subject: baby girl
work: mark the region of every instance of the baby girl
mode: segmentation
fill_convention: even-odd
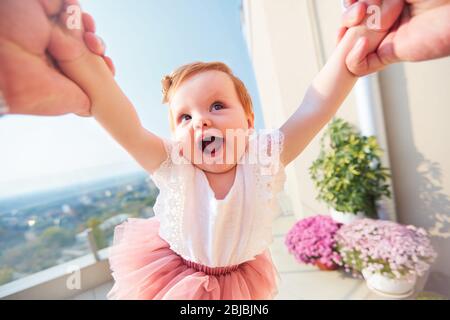
[[[182,66],[163,78],[163,100],[168,106],[172,139],[161,138],[143,127],[133,106],[118,86],[103,59],[91,53],[86,47],[83,40],[91,36],[83,30],[70,30],[65,27],[68,16],[61,17],[61,25],[54,30],[53,39],[59,45],[49,49],[62,71],[85,91],[91,100],[93,116],[134,158],[152,177],[160,191],[154,210],[155,217],[148,219],[130,219],[115,228],[114,244],[111,248],[110,263],[115,283],[108,295],[110,299],[271,299],[277,294],[279,278],[268,249],[272,241],[272,223],[280,213],[277,196],[282,189],[286,178],[284,168],[297,157],[333,116],[358,79],[346,67],[346,58],[365,61],[368,52],[373,52],[402,10],[403,0],[391,0],[389,4],[392,15],[391,21],[382,21],[381,30],[372,30],[363,24],[347,31],[324,67],[314,79],[298,109],[279,129],[256,133],[251,98],[245,86],[223,62],[194,62]]]

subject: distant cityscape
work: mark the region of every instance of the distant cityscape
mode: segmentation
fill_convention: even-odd
[[[90,230],[97,248],[101,249],[111,245],[115,226],[132,217],[148,218],[154,216],[153,207],[159,191],[145,171],[124,176],[118,176],[89,183],[79,184],[59,189],[0,200],[0,285],[74,259],[87,254],[91,252],[88,237],[88,231]]]

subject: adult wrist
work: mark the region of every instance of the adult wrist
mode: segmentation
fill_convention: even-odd
[[[0,117],[1,117],[9,113],[10,109],[6,102],[6,100],[3,95],[2,91],[0,89]]]

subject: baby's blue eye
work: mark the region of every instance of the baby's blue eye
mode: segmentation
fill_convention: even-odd
[[[211,110],[220,110],[224,108],[222,104],[218,103],[214,103],[211,107]]]
[[[181,121],[187,121],[191,119],[191,116],[187,114],[184,114],[180,117]]]

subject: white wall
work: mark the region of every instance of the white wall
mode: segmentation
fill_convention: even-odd
[[[450,296],[450,126],[448,122],[450,118],[450,58],[416,64],[400,64],[389,67],[380,74],[380,85],[382,98],[396,206],[396,212],[399,222],[424,227],[433,234],[433,243],[440,256],[434,266],[428,283],[429,289]],[[307,0],[245,0],[245,22],[252,59],[260,94],[266,127],[279,127],[298,106],[311,80],[319,70],[322,49],[324,58],[330,55],[334,47],[336,33],[341,17],[341,1],[315,1],[319,25],[318,34],[314,30],[310,4]],[[318,155],[321,132],[295,162],[288,167],[288,181],[287,188],[295,215],[300,217],[327,212],[326,206],[315,200],[316,192],[308,173],[308,168]],[[358,126],[354,94],[350,94],[336,115]]]

